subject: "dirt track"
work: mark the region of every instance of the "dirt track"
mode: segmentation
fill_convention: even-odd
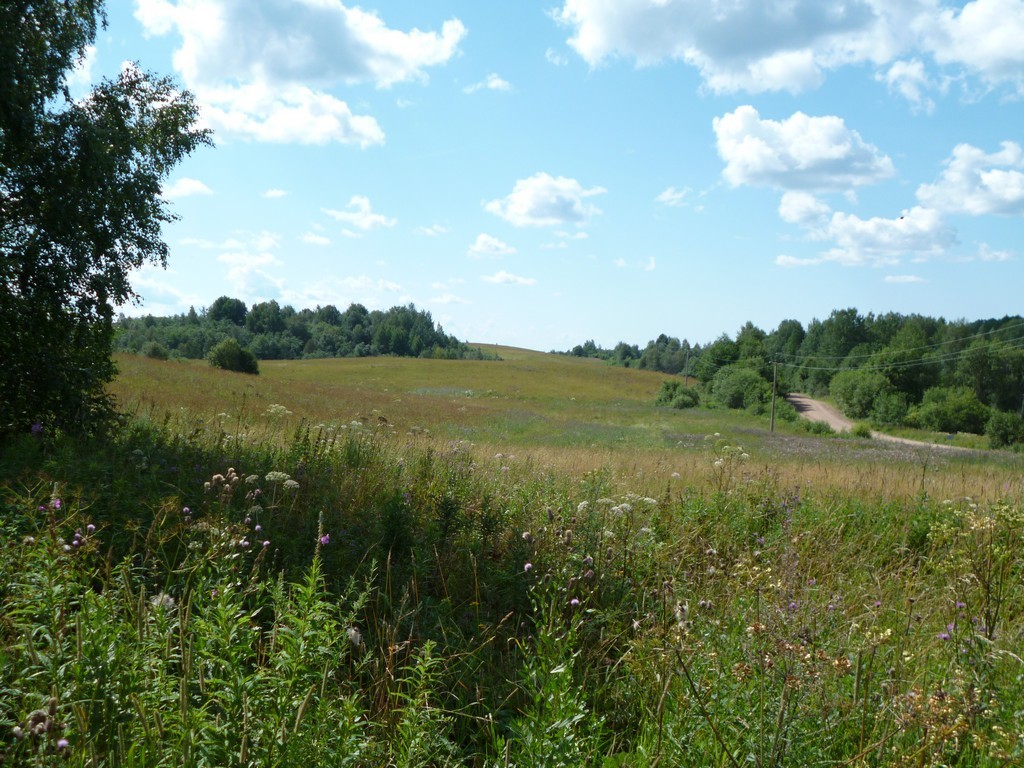
[[[853,428],[854,423],[833,406],[800,393],[790,393],[785,399],[792,404],[800,416],[809,420],[826,422],[836,432],[849,431]],[[957,451],[970,451],[971,449],[947,445],[939,443],[931,443],[892,436],[881,432],[871,431],[871,437],[876,439],[912,445],[923,446],[944,450]]]

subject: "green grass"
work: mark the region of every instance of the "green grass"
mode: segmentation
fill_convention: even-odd
[[[853,438],[815,437],[788,426],[772,436],[759,419],[715,411],[680,412],[652,407],[661,377],[574,359],[503,349],[500,362],[378,360],[267,364],[257,380],[190,364],[124,359],[115,392],[134,414],[111,438],[85,444],[59,435],[23,436],[0,453],[0,764],[22,765],[771,766],[853,765],[1004,766],[1024,760],[1019,714],[1024,710],[1024,524],[1020,456],[989,453],[950,455]]]

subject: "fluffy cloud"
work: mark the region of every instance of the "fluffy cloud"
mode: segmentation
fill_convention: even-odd
[[[283,197],[287,195],[287,191],[281,189],[275,188],[271,188],[264,191],[261,195],[263,198],[270,199],[274,199]]]
[[[516,252],[516,249],[497,238],[485,233],[481,233],[473,244],[469,247],[468,251],[469,255],[476,257],[491,257],[512,254]]]
[[[162,196],[167,199],[177,199],[195,195],[208,195],[212,194],[212,190],[205,184],[198,180],[186,177],[181,177],[162,190]]]
[[[922,278],[915,275],[888,275],[882,281],[888,284],[914,284],[927,282]]]
[[[605,193],[606,189],[599,187],[585,189],[577,180],[564,177],[554,177],[542,172],[528,178],[517,181],[512,192],[504,198],[485,202],[484,209],[517,226],[558,226],[568,224],[584,225],[591,217],[601,213],[597,207],[587,202],[587,198]]]
[[[727,165],[722,174],[733,185],[763,185],[785,189],[843,190],[888,178],[894,174],[893,162],[876,147],[863,141],[858,133],[847,128],[842,118],[834,116],[812,117],[798,112],[782,121],[762,119],[754,107],[746,105],[713,120],[719,154]]]
[[[506,91],[511,90],[511,84],[493,72],[485,80],[466,87],[462,90],[468,94],[474,93],[480,90],[495,90]]]
[[[922,88],[930,83],[911,68],[890,66],[899,59],[929,59],[932,64],[971,74],[992,85],[1006,83],[1024,93],[1024,51],[1019,42],[1024,36],[1024,0],[978,0],[954,4],[931,0],[849,0],[841,4],[814,0],[709,2],[705,0],[564,0],[554,17],[571,30],[570,46],[593,67],[613,56],[629,57],[643,67],[671,58],[699,69],[707,87],[718,92],[800,91],[818,86],[829,71],[842,66],[866,64],[889,70],[883,78],[897,91],[926,107]]]
[[[955,147],[939,180],[934,184],[922,184],[917,191],[918,201],[943,211],[976,215],[989,214],[1024,215],[1024,152],[1019,144],[1007,141],[1002,143],[1000,151],[989,154],[968,144],[961,144]]]
[[[324,213],[339,221],[350,224],[363,231],[368,231],[383,227],[392,227],[397,223],[397,219],[387,217],[372,211],[371,203],[367,197],[360,195],[354,195],[347,206],[348,210],[323,209]]]
[[[938,211],[918,206],[905,211],[897,218],[874,217],[866,219],[842,212],[833,212],[823,203],[801,192],[785,195],[779,211],[785,220],[803,226],[811,239],[830,242],[832,246],[815,258],[801,259],[786,255],[776,258],[777,265],[790,267],[832,262],[848,266],[874,266],[898,264],[907,257],[918,260],[945,254],[957,241],[955,232],[944,220]]]
[[[528,278],[515,275],[506,271],[502,270],[493,275],[481,277],[486,282],[497,284],[510,284],[526,286],[534,285],[537,281],[533,278]]]
[[[426,69],[447,62],[456,52],[467,30],[456,18],[443,23],[439,32],[393,30],[375,13],[334,0],[298,0],[289,4],[264,0],[139,0],[135,15],[148,35],[180,34],[181,43],[174,55],[174,66],[201,102],[205,122],[217,131],[260,141],[323,143],[332,141],[366,146],[383,142],[383,132],[372,117],[353,115],[347,104],[328,92],[330,88],[368,82],[384,88],[398,82],[427,79]]]
[[[961,9],[943,8],[918,20],[918,26],[923,31],[924,42],[938,63],[962,67],[989,84],[1011,83],[1020,93],[1024,93],[1024,49],[1020,42],[1024,37],[1024,2],[1020,0],[977,0],[964,4]]]
[[[855,0],[843,3],[823,3],[818,0],[791,0],[785,3],[768,3],[761,0],[734,0],[726,4],[700,0],[617,0],[566,0],[556,17],[574,31],[568,43],[592,66],[614,54],[632,57],[642,66],[668,59],[680,60],[699,69],[708,87],[721,92],[786,90],[798,91],[820,85],[824,70],[844,63],[883,59],[894,44],[891,26],[873,1]]]
[[[676,189],[674,186],[670,186],[658,195],[654,200],[668,207],[681,207],[686,205],[686,197],[691,191],[688,187],[681,190]]]
[[[325,236],[312,232],[306,232],[301,237],[302,241],[308,244],[322,246],[327,246],[331,245],[331,240]]]
[[[932,86],[922,61],[916,59],[911,61],[896,61],[883,73],[876,74],[876,79],[886,83],[891,91],[898,93],[910,102],[915,108],[929,113],[934,110],[935,104],[933,100],[925,94]]]

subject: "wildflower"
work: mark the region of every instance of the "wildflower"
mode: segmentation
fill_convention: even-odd
[[[163,610],[170,610],[174,608],[176,603],[173,597],[163,592],[160,592],[152,597],[149,602],[154,609]]]
[[[262,527],[260,524],[256,524],[254,528],[254,532],[258,533],[262,531]]]
[[[182,514],[187,517],[187,516],[191,515],[191,510],[188,506],[184,506],[182,510]]]
[[[94,533],[96,529],[95,525],[91,523],[87,525],[86,530],[88,534],[90,534]]]
[[[31,425],[31,434],[35,437],[41,436],[43,429],[42,423],[37,421]]]
[[[299,483],[292,479],[284,480],[283,487],[287,490],[291,491],[295,491],[299,489]]]
[[[576,598],[572,598],[569,603],[570,607],[575,608],[579,606],[580,605],[580,601]]]
[[[950,639],[950,634],[944,631],[939,633],[938,634],[937,636],[939,640],[947,641]]]
[[[330,543],[330,533],[326,533],[319,537],[319,541],[320,545],[325,546]]]
[[[251,543],[247,540],[243,539],[239,544],[241,548],[245,549],[249,548],[250,544]]]
[[[60,498],[54,498],[52,501],[52,507],[56,510],[60,510],[62,503]]]
[[[271,471],[266,474],[265,479],[268,482],[284,482],[290,479],[290,476],[286,473],[278,471]]]
[[[529,530],[523,532],[521,537],[524,542],[528,544],[532,544],[534,539]]]
[[[593,564],[593,557],[589,555],[587,555],[583,560],[583,564],[588,567],[591,567]]]
[[[57,741],[56,745],[57,751],[63,751],[69,748],[70,745],[68,739],[62,738]]]
[[[265,548],[269,547],[270,543],[270,541],[268,540],[264,540],[262,543],[262,547]]]
[[[532,563],[528,562],[527,561],[524,565],[524,572],[528,573],[532,571],[533,567]]]
[[[346,635],[351,645],[355,648],[361,648],[363,641],[361,634],[357,628],[353,627],[348,627],[346,630]]]
[[[797,602],[793,601],[791,601],[788,606],[789,611],[795,611],[797,608]]]

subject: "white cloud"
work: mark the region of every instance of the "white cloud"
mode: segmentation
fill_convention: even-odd
[[[397,219],[388,217],[373,212],[369,199],[361,195],[354,195],[346,206],[351,210],[342,211],[330,209],[321,209],[327,214],[336,220],[344,222],[364,231],[368,231],[382,227],[392,227],[397,223]]]
[[[977,259],[984,262],[1006,262],[1014,259],[1013,253],[1003,250],[995,250],[986,244],[982,244],[978,254]]]
[[[658,195],[655,199],[658,202],[669,207],[681,207],[686,205],[686,198],[693,191],[687,187],[681,190],[677,190],[674,186],[670,186]]]
[[[287,195],[287,191],[281,189],[275,188],[271,188],[264,191],[261,195],[263,198],[270,199],[275,199],[283,197]]]
[[[976,0],[954,3],[931,0],[848,0],[840,4],[811,0],[768,2],[763,0],[614,0],[564,0],[552,16],[570,29],[569,45],[593,67],[617,55],[634,60],[641,67],[671,59],[699,69],[706,88],[719,92],[801,91],[819,86],[830,71],[845,66],[867,66],[887,71],[882,80],[924,109],[929,105],[923,89],[934,87],[936,79],[922,77],[915,67],[895,67],[897,60],[927,60],[930,66],[954,69],[954,75],[968,74],[991,86],[1006,84],[1024,95],[1024,50],[1019,41],[1024,38],[1024,0]]]
[[[468,249],[468,255],[476,257],[492,257],[516,253],[516,249],[497,238],[485,233],[481,233],[477,237],[475,241]]]
[[[486,282],[497,284],[510,284],[528,286],[536,284],[536,280],[532,278],[528,278],[515,275],[506,271],[502,270],[490,276],[485,276],[481,278]]]
[[[891,160],[873,145],[865,143],[857,132],[847,128],[842,118],[834,116],[812,117],[798,111],[781,122],[762,118],[754,107],[746,105],[713,120],[719,154],[726,163],[723,175],[733,185],[763,185],[785,189],[840,190],[880,181],[893,175],[894,169]]]
[[[654,271],[656,268],[656,262],[655,257],[651,256],[648,260],[647,264],[644,268],[645,271],[650,272]]]
[[[932,84],[926,72],[924,64],[919,58],[911,61],[896,61],[883,73],[876,74],[876,79],[886,83],[890,90],[900,94],[917,109],[930,113],[935,109],[935,102],[925,95],[926,91],[932,88]]]
[[[430,303],[435,305],[458,304],[466,305],[471,303],[469,301],[463,298],[449,292],[430,298]]]
[[[422,226],[415,229],[416,233],[432,237],[442,235],[448,233],[448,228],[439,224],[428,226]]]
[[[826,222],[831,210],[827,204],[807,192],[795,191],[788,191],[783,194],[779,206],[779,215],[784,221],[809,228],[815,228],[820,227]]]
[[[360,303],[371,309],[385,308],[400,303],[405,304],[412,298],[407,295],[403,286],[394,282],[362,276],[329,277],[296,289],[292,288],[283,290],[281,298],[287,303],[300,307],[324,306],[330,304],[343,308],[355,303]]]
[[[164,35],[176,32],[182,40],[173,57],[174,66],[201,103],[204,122],[217,131],[259,141],[314,143],[339,142],[367,146],[383,142],[383,132],[372,117],[353,115],[347,104],[329,93],[329,89],[363,82],[386,88],[395,83],[427,79],[426,69],[446,63],[455,55],[467,29],[457,18],[444,21],[439,32],[391,30],[377,14],[336,0],[300,0],[288,3],[253,0],[139,0],[135,14],[147,35]]]
[[[307,232],[302,235],[302,241],[308,244],[322,246],[326,246],[331,245],[331,240],[325,236],[311,232]]]
[[[212,190],[205,184],[198,180],[187,177],[181,177],[162,190],[162,196],[167,199],[177,199],[195,195],[208,195],[212,194]]]
[[[511,84],[495,73],[491,73],[485,80],[463,88],[464,93],[470,94],[482,90],[492,90],[507,91],[511,90]]]
[[[945,255],[957,242],[956,233],[936,209],[917,206],[905,211],[897,218],[874,217],[867,219],[851,214],[832,210],[822,201],[804,192],[787,192],[780,203],[779,212],[782,220],[801,226],[810,240],[830,243],[827,249],[814,258],[801,258],[785,255],[776,258],[776,265],[788,267],[834,262],[849,266],[875,266],[896,264],[907,258],[918,261]]]
[[[568,64],[568,61],[567,57],[551,48],[548,48],[545,53],[545,59],[550,63],[556,66],[564,66]]]
[[[782,4],[760,0],[733,0],[727,3],[702,0],[567,0],[555,17],[573,30],[569,43],[592,67],[614,54],[633,58],[641,65],[651,65],[668,58],[682,61],[700,70],[707,85],[717,92],[738,91],[802,90],[820,85],[824,70],[843,64],[884,59],[894,44],[894,25],[888,22],[895,11],[883,15],[883,3],[872,0],[850,0],[844,3],[824,3],[819,0],[790,0]]]
[[[913,275],[889,275],[884,277],[883,282],[890,284],[915,284],[924,283],[927,281],[919,276]]]
[[[96,61],[96,55],[97,49],[95,45],[86,45],[82,56],[67,73],[65,81],[67,86],[73,95],[77,93],[85,93],[91,88],[94,77],[93,71]]]
[[[1015,142],[1002,142],[1000,151],[990,154],[968,144],[961,144],[955,147],[938,182],[934,184],[922,184],[917,191],[917,197],[922,203],[946,212],[980,214],[1024,215],[1024,150]]]
[[[601,213],[597,207],[586,202],[586,198],[605,193],[606,189],[599,187],[584,189],[577,180],[564,177],[553,177],[543,172],[516,182],[512,193],[502,199],[485,202],[484,209],[517,226],[556,226],[568,224],[584,225],[591,217]]]
[[[965,3],[960,9],[942,7],[917,22],[923,32],[924,42],[938,63],[961,66],[991,85],[1007,83],[1016,88],[1019,93],[1024,94],[1024,49],[1020,42],[1024,37],[1024,2],[1020,0],[977,0]]]
[[[626,265],[626,260],[620,257],[612,261],[613,265],[619,268],[624,268]]]

